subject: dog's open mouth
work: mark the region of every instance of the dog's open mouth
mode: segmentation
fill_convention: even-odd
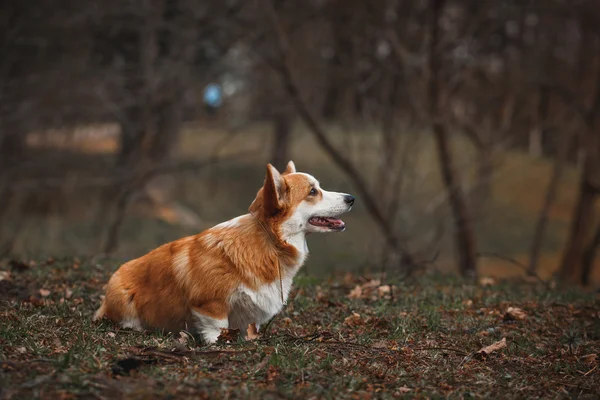
[[[335,218],[331,217],[322,217],[317,216],[309,218],[309,223],[314,226],[327,228],[333,230],[340,231],[345,229],[345,223],[340,219]]]

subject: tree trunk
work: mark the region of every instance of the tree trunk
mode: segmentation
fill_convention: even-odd
[[[14,159],[21,155],[25,149],[25,133],[5,133],[0,136],[0,155],[4,160],[4,157]]]
[[[125,54],[128,66],[125,78],[125,90],[128,96],[132,99],[133,103],[126,107],[120,122],[122,129],[119,155],[117,161],[120,166],[127,168],[135,168],[143,158],[142,154],[147,151],[148,139],[153,135],[152,131],[156,87],[156,63],[158,55],[159,28],[162,17],[162,3],[151,1],[141,1],[140,12],[143,18],[139,27],[139,46]]]
[[[440,40],[439,33],[439,18],[446,0],[432,0],[432,12],[431,31],[429,47],[429,88],[430,116],[433,121],[433,130],[435,137],[441,171],[446,189],[449,195],[450,204],[454,215],[456,249],[459,259],[459,268],[464,277],[475,278],[477,274],[476,246],[472,219],[465,198],[458,180],[458,176],[453,161],[448,138],[448,133],[441,121],[439,113],[439,100],[440,96],[439,79],[440,69],[439,44]]]
[[[137,104],[126,108],[123,112],[123,115],[120,120],[121,132],[119,139],[119,149],[117,155],[117,165],[121,167],[127,167],[135,164],[136,153],[141,147],[141,142],[143,135],[144,128],[140,124],[140,108]]]
[[[273,118],[273,144],[271,154],[271,162],[278,169],[283,170],[289,160],[289,151],[292,128],[292,120],[289,114],[285,112],[277,112]]]
[[[148,157],[152,164],[159,164],[171,159],[175,155],[179,141],[183,119],[183,88],[172,94],[172,96],[164,100],[161,104],[154,108],[156,117],[156,131],[150,144]]]
[[[572,283],[582,283],[583,269],[583,261],[585,244],[591,230],[594,216],[594,211],[595,201],[598,194],[597,189],[592,184],[594,164],[591,154],[588,154],[582,171],[578,198],[571,226],[569,237],[561,264],[560,277],[565,280]]]
[[[530,131],[529,135],[528,152],[531,157],[539,158],[542,154],[542,139],[543,135],[542,130],[540,126],[534,126]]]
[[[12,177],[16,170],[15,166],[22,160],[26,150],[25,137],[25,133],[19,129],[19,134],[15,133],[0,135],[0,224],[9,213],[11,208],[10,206],[16,193],[12,185]],[[3,232],[0,229],[0,234]]]
[[[340,89],[337,81],[338,79],[336,75],[336,63],[332,63],[329,67],[332,71],[329,78],[330,79],[326,90],[325,95],[323,102],[322,115],[323,119],[330,121],[335,119],[337,113],[341,90]]]
[[[397,104],[399,99],[400,76],[396,73],[391,73],[388,77],[388,82],[382,96],[382,110],[381,133],[382,137],[380,151],[380,162],[378,174],[378,178],[375,183],[374,188],[380,200],[381,207],[390,222],[390,227],[394,230],[396,225],[395,216],[392,205],[400,194],[398,185],[399,181],[399,177],[396,166],[399,156],[397,151],[398,147],[399,135],[397,130],[396,121]],[[395,263],[396,255],[394,249],[384,242],[382,250],[383,257],[382,264],[383,271],[388,263]]]
[[[533,157],[540,157],[543,153],[543,149],[544,127],[546,124],[549,103],[548,98],[549,96],[547,88],[540,88],[539,91],[537,105],[536,109],[534,113],[535,117],[532,128],[529,135],[529,155]]]
[[[108,219],[108,226],[104,248],[107,253],[117,249],[119,231],[126,213],[130,200],[137,192],[146,190],[146,194],[153,178],[147,178],[144,173],[148,168],[163,164],[173,157],[178,145],[183,121],[183,115],[185,91],[190,83],[192,62],[196,52],[197,19],[192,12],[195,6],[192,1],[175,1],[167,2],[160,0],[142,2],[143,21],[139,29],[139,47],[127,55],[130,72],[126,77],[126,91],[133,100],[133,104],[127,107],[120,122],[122,129],[119,152],[117,162],[119,166],[140,176],[122,185],[116,185],[107,196],[107,204],[115,208],[112,217]],[[171,191],[170,185],[159,184],[153,186],[161,191],[159,198],[168,198]],[[178,70],[166,71],[161,68],[161,62],[164,58]],[[172,31],[162,28],[171,24],[179,28]],[[100,218],[106,219],[107,211],[101,209]],[[157,196],[149,194],[156,202]]]
[[[558,183],[560,180],[564,166],[568,156],[571,142],[571,137],[569,132],[565,132],[563,140],[559,142],[559,148],[555,160],[543,203],[534,231],[528,269],[528,275],[535,275],[540,252],[547,223],[549,212],[554,202],[558,188]]]
[[[433,128],[435,136],[439,160],[444,183],[449,195],[450,203],[454,217],[456,248],[458,254],[460,270],[463,276],[473,278],[477,277],[476,245],[474,231],[471,216],[457,178],[457,174],[453,163],[448,140],[448,134],[443,125],[439,123],[435,123]]]
[[[475,186],[472,192],[471,197],[472,208],[475,213],[479,214],[483,213],[483,211],[492,194],[493,162],[491,145],[487,144],[478,149],[478,155],[477,174]]]
[[[336,120],[339,114],[340,106],[340,101],[344,93],[345,88],[340,75],[346,69],[348,62],[345,66],[342,56],[350,53],[350,45],[345,30],[352,19],[353,8],[349,7],[331,7],[331,14],[326,16],[330,22],[330,28],[332,35],[332,53],[330,58],[326,60],[327,73],[327,78],[325,85],[322,107],[320,115],[325,121],[331,121]]]
[[[387,213],[390,207],[392,200],[397,193],[393,193],[392,191],[398,178],[396,171],[396,163],[398,160],[397,148],[398,150],[399,134],[396,124],[397,112],[397,105],[399,100],[400,88],[400,76],[396,73],[392,73],[387,76],[387,83],[383,91],[382,102],[381,129],[381,141],[379,153],[378,177],[374,185],[375,190],[381,200],[383,210]]]
[[[570,233],[564,253],[560,271],[561,278],[569,282],[578,283],[584,283],[584,277],[589,278],[589,271],[585,271],[584,260],[586,256],[593,258],[595,245],[591,243],[586,252],[586,241],[590,236],[593,225],[596,199],[600,193],[600,58],[596,57],[596,68],[594,72],[596,81],[592,100],[584,115],[586,129],[583,135],[581,148],[584,152],[584,157],[577,202],[572,220]],[[600,54],[600,39],[594,31],[595,54]],[[581,63],[585,63],[583,57]],[[584,38],[589,36],[585,34]]]
[[[596,230],[596,232],[592,241],[588,246],[584,253],[583,257],[582,268],[582,274],[581,278],[582,282],[586,286],[590,284],[590,277],[598,248],[600,245],[600,223]]]

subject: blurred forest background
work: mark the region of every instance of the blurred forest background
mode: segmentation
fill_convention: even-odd
[[[315,275],[337,271],[382,271],[400,276],[424,268],[461,272],[465,276],[536,275],[545,279],[556,273],[565,282],[600,284],[600,257],[596,256],[600,238],[600,3],[596,0],[253,0],[29,0],[4,0],[0,14],[0,257],[32,257],[110,254],[125,258],[138,256],[161,243],[194,233],[245,212],[263,179],[267,161],[282,169],[291,158],[300,170],[314,174],[327,189],[355,193],[358,207],[345,217],[348,228],[345,233],[309,237],[312,256],[306,271]]]

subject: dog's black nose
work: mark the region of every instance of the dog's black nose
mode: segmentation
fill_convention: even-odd
[[[344,198],[344,200],[347,204],[352,205],[354,204],[355,198],[354,196],[350,195],[345,195]]]

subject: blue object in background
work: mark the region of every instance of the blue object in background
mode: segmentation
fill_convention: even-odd
[[[222,90],[220,85],[215,83],[210,83],[212,84],[207,85],[204,91],[204,102],[207,106],[211,107],[216,108],[220,107],[222,100]]]

